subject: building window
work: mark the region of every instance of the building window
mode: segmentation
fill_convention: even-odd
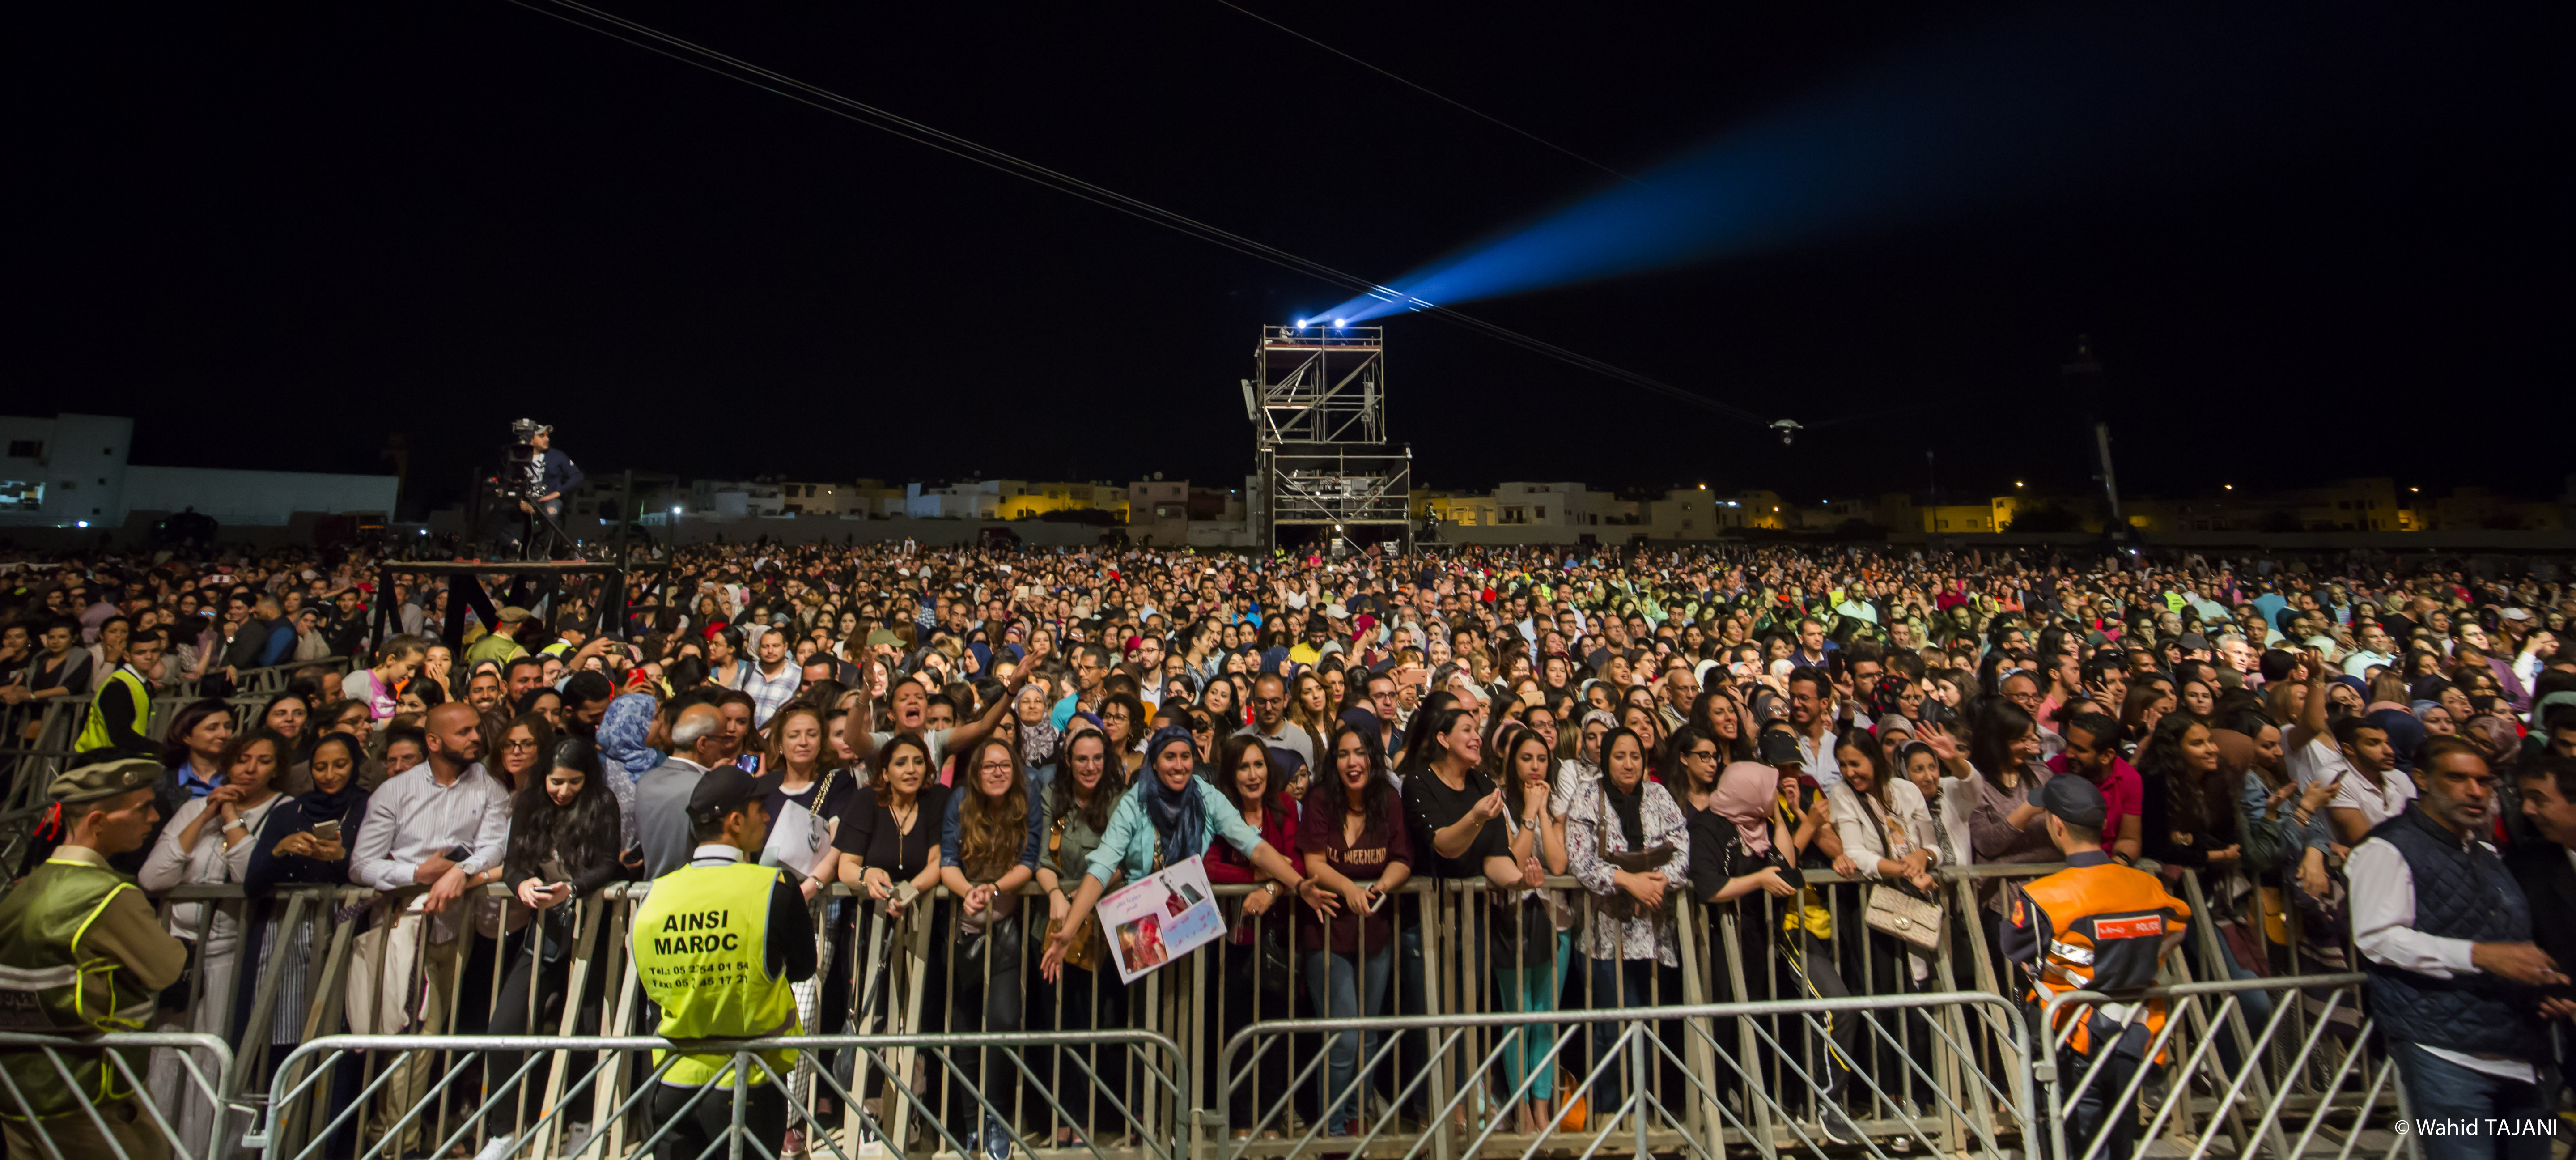
[[[1527,522],[1526,509],[1518,506],[1507,506],[1502,509],[1501,524],[1522,524]]]
[[[0,510],[12,510],[29,509],[41,506],[45,486],[40,482],[9,480],[0,480]]]
[[[1545,506],[1540,504],[1534,508],[1535,519],[1542,522],[1546,521]]]
[[[29,459],[42,458],[44,453],[44,443],[40,440],[11,440],[8,445],[8,456],[12,458],[25,458]]]

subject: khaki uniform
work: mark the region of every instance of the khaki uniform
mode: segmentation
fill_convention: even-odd
[[[179,978],[186,962],[186,947],[164,930],[140,888],[93,849],[65,845],[0,899],[0,1026],[12,1031],[65,1035],[144,1030],[154,1015],[159,993]],[[168,1144],[144,1113],[125,1075],[143,1073],[142,1052],[122,1052],[126,1069],[110,1063],[107,1049],[57,1052],[75,1082],[67,1087],[44,1051],[0,1052],[0,1062],[28,1104],[0,1107],[0,1129],[13,1156],[47,1155],[38,1139],[48,1139],[67,1156],[112,1155],[88,1109],[94,1108],[110,1136],[135,1160],[167,1156]]]

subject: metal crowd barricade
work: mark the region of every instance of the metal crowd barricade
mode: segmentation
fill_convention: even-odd
[[[0,1032],[0,1053],[33,1053],[41,1058],[66,1091],[78,1089],[67,1055],[97,1055],[113,1076],[130,1089],[144,1122],[135,1130],[146,1139],[158,1139],[177,1160],[211,1160],[230,1151],[223,1142],[228,1126],[240,1123],[226,1115],[218,1093],[219,1077],[231,1068],[231,1047],[220,1037],[199,1034],[121,1033],[76,1037]],[[17,1122],[10,1130],[30,1136],[45,1160],[90,1160],[102,1156],[135,1160],[113,1132],[107,1116],[113,1111],[85,1103],[69,1115],[36,1118],[31,1096],[6,1070],[0,1070],[0,1109]],[[156,1099],[143,1074],[138,1074],[127,1052],[175,1052],[183,1061],[190,1094],[219,1111],[194,1132],[185,1130],[175,1109]],[[195,1060],[199,1054],[213,1059],[213,1068],[201,1067]]]
[[[1324,1133],[1328,1112],[1355,1114],[1371,1148],[1442,1159],[1525,1154],[1623,1108],[1636,1117],[1618,1137],[1587,1130],[1590,1148],[1718,1156],[1732,1139],[1770,1156],[1844,1139],[1877,1156],[1908,1147],[1995,1156],[2046,1115],[2047,1044],[2029,1044],[2022,994],[1992,951],[1996,882],[2056,870],[2041,866],[1968,866],[1941,872],[1952,911],[1941,952],[1917,961],[1864,927],[1864,885],[1809,871],[1805,895],[1678,907],[1671,920],[1676,966],[1635,970],[1622,996],[1586,941],[1597,900],[1570,877],[1547,881],[1563,910],[1548,914],[1477,879],[1408,882],[1384,908],[1389,933],[1346,954],[1306,946],[1316,918],[1293,894],[1251,923],[1240,919],[1251,886],[1217,885],[1230,935],[1120,987],[1109,958],[1050,985],[1038,977],[1049,900],[1030,886],[1003,925],[962,921],[961,903],[934,889],[898,917],[836,884],[816,894],[822,969],[798,994],[808,1049],[781,1079],[808,1134],[900,1152],[1006,1130],[1023,1150],[1098,1150],[1184,1140],[1210,1155],[1287,1156],[1356,1144]],[[500,884],[474,892],[446,945],[419,940],[403,974],[397,896],[351,886],[287,887],[254,907],[232,886],[178,888],[162,904],[202,903],[194,933],[208,947],[217,907],[233,907],[262,950],[231,968],[249,986],[209,990],[206,970],[193,976],[189,1024],[241,1043],[223,1066],[216,1104],[251,1108],[291,1090],[305,1102],[263,1112],[270,1147],[310,1145],[355,1104],[415,1109],[421,1133],[481,1146],[539,1117],[598,1127],[588,1154],[626,1156],[644,1139],[633,1112],[650,1067],[600,1068],[566,1043],[643,1042],[655,1026],[628,951],[628,924],[650,883],[622,883],[570,903],[555,922],[560,958]],[[2233,1107],[2174,1106],[2161,1131],[2244,1141],[2342,1116],[2321,1048],[2362,1042],[2344,977],[2229,981],[2211,932],[2168,958],[2174,996],[2229,996],[2177,1003],[2162,1091],[2239,1089]],[[349,1031],[328,1083],[307,1045]],[[2212,915],[2184,879],[2196,915]],[[400,1049],[365,1046],[399,1033]]]
[[[656,1116],[650,1109],[663,1077],[677,1057],[670,1041],[651,1036],[329,1036],[296,1047],[271,1089],[268,1116],[242,1141],[273,1160],[307,1160],[330,1153],[334,1139],[357,1141],[360,1160],[400,1154],[446,1155],[458,1148],[475,1148],[477,1157],[634,1157],[652,1154],[703,1101],[722,1093],[731,1103],[724,1128],[706,1143],[710,1155],[774,1156],[780,1141],[749,1120],[747,1096],[755,1086],[780,1087],[790,1082],[763,1053],[784,1049],[802,1056],[823,1051],[849,1053],[882,1070],[894,1067],[897,1053],[923,1057],[955,1071],[962,1053],[1104,1041],[1163,1057],[1156,1098],[1169,1104],[1186,1085],[1187,1062],[1176,1045],[1144,1031],[1118,1030],[1093,1033],[1031,1033],[1007,1035],[819,1035],[689,1043],[679,1049],[700,1054],[731,1053],[730,1080],[696,1089],[680,1107]],[[877,1116],[837,1123],[789,1101],[778,1129],[803,1132],[807,1154],[841,1159],[913,1150]],[[353,1101],[338,1104],[328,1094],[342,1070],[389,1054],[399,1065],[416,1056],[444,1059],[446,1069],[412,1101],[379,1109],[380,1124],[366,1124],[369,1103],[381,1095],[392,1068],[376,1073]],[[1114,1149],[1090,1143],[1074,1150],[1103,1158],[1110,1151],[1155,1160],[1178,1160],[1185,1152],[1185,1137],[1160,1135],[1131,1108],[1119,1136],[1135,1143]],[[921,1094],[895,1084],[889,1095],[931,1128],[927,1150],[965,1156],[969,1143],[937,1117]],[[511,1130],[488,1132],[489,1123],[538,1083],[542,1066],[551,1098]],[[838,1097],[855,1108],[858,1093],[825,1070],[817,1078]],[[984,1114],[999,1114],[1000,1106],[987,1091],[971,1088],[966,1094]],[[442,1105],[451,1099],[471,1109],[451,1118]],[[1041,1091],[1040,1099],[1061,1107],[1053,1093]],[[590,1057],[568,1071],[567,1059]],[[1021,1078],[1035,1078],[1022,1061]]]
[[[2130,1116],[2141,1101],[2153,1110],[2137,1137],[2136,1155],[2144,1155],[2161,1133],[2174,1151],[2198,1159],[2225,1143],[2237,1155],[2303,1156],[2322,1135],[2340,1158],[2366,1147],[2393,1156],[2404,1139],[2394,1131],[2401,1101],[2393,1060],[2373,1057],[2370,1019],[2349,1023],[2334,1016],[2361,1010],[2365,974],[2348,974],[2181,984],[2115,998],[2091,991],[2054,996],[2044,1008],[2044,1026],[2055,1029],[2038,1050],[2033,1072],[2048,1088],[2045,1113],[2056,1155],[2088,1160],[2103,1154],[2109,1131],[2070,1140],[2066,1124],[2078,1101],[2088,1094],[2110,1094],[2112,1116]],[[2167,1004],[2166,1020],[2144,1045],[2143,1059],[2163,1064],[2136,1067],[2124,1084],[2115,1083],[2108,1051],[2080,1058],[2066,1048],[2079,1022],[2097,1010],[2123,1032],[2142,1025],[2156,999]],[[2242,1018],[2247,997],[2271,995],[2271,1014],[2231,1062],[2225,1049],[2235,1037],[2188,1031]],[[2320,1003],[2322,1015],[2301,1032],[2290,1018],[2304,997]]]
[[[1876,1155],[1886,1155],[1873,1137],[1838,1141],[1761,1085],[1756,1061],[1728,1050],[1711,1027],[1719,1020],[1785,1019],[1812,1023],[1835,1014],[1866,1018],[1883,1035],[1876,1013],[1982,1007],[2011,1008],[2000,995],[1959,992],[1616,1009],[1411,1016],[1380,1020],[1329,1019],[1265,1022],[1240,1031],[1224,1045],[1221,1086],[1232,1088],[1267,1052],[1288,1050],[1283,1041],[1299,1035],[1376,1031],[1390,1033],[1390,1042],[1365,1061],[1364,1072],[1380,1070],[1392,1050],[1392,1033],[1418,1029],[1435,1036],[1446,1052],[1482,1037],[1492,1046],[1471,1058],[1448,1099],[1435,1106],[1433,1120],[1453,1122],[1454,1129],[1407,1136],[1387,1130],[1383,1119],[1352,1142],[1317,1138],[1320,1123],[1290,1144],[1286,1154],[1366,1149],[1384,1140],[1405,1155],[1531,1156],[1546,1148],[1588,1155],[1628,1145],[1636,1156],[1676,1154],[1718,1160],[1730,1145],[1749,1144],[1767,1158],[1789,1148],[1820,1153],[1828,1143],[1859,1144]],[[1496,1077],[1501,1064],[1530,1026],[1564,1029],[1617,1025],[1610,1048],[1577,1077],[1576,1092],[1588,1092],[1623,1072],[1628,1087],[1606,1114],[1542,1121],[1535,1132],[1505,1131],[1499,1117],[1455,1119]],[[1966,1146],[1944,1151],[2004,1157],[2007,1142],[2029,1140],[2035,1122],[2025,1088],[2021,1100],[2005,1105],[2005,1130],[1974,1132]],[[1688,1068],[1677,1086],[1650,1082],[1650,1072],[1685,1064],[1652,1025],[1673,1023],[1686,1027],[1695,1052],[1719,1067]],[[1238,1134],[1218,1151],[1223,1157],[1281,1154]],[[1285,1102],[1266,1108],[1253,1129],[1261,1132],[1287,1115]],[[1397,1074],[1405,1093],[1425,1085],[1427,1076]],[[1529,1089],[1526,1077],[1504,1094],[1516,1099]],[[1573,1038],[1561,1035],[1547,1053],[1560,1053]],[[1300,1081],[1321,1061],[1309,1061]],[[1908,1070],[1924,1072],[1918,1060]]]

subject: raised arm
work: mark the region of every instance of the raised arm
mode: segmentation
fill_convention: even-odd
[[[959,753],[971,747],[990,733],[1011,710],[1019,693],[1045,654],[1046,650],[1036,647],[1033,642],[1028,655],[1014,672],[1001,695],[976,719],[951,729],[943,745],[944,752]]]
[[[2302,654],[2307,672],[2307,693],[2299,720],[2291,725],[2285,743],[2294,751],[2311,741],[2329,735],[2326,688],[2327,680],[2322,654],[2310,648]]]

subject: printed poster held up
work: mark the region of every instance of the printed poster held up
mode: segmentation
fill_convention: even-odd
[[[1110,953],[1116,958],[1122,983],[1129,982],[1218,938],[1227,928],[1200,857],[1192,857],[1145,877],[1103,898],[1096,908]]]

